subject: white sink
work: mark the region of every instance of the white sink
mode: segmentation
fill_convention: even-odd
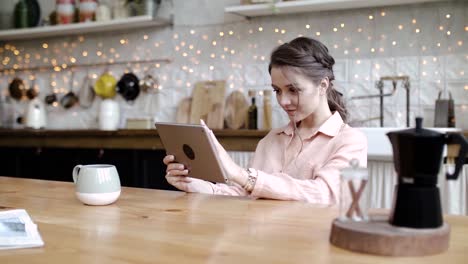
[[[362,131],[366,135],[368,142],[368,160],[392,160],[393,158],[392,147],[389,139],[387,135],[388,132],[409,129],[407,128],[385,127],[359,127],[358,129]],[[441,133],[452,132],[461,132],[461,129],[455,128],[424,128],[434,130]]]

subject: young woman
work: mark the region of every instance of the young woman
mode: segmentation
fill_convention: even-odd
[[[336,204],[339,199],[340,170],[348,166],[351,159],[357,159],[362,167],[367,165],[367,141],[362,133],[346,124],[347,113],[340,95],[333,87],[334,76],[333,71],[334,59],[330,55],[327,48],[319,41],[304,37],[299,37],[276,48],[272,53],[269,68],[273,90],[279,104],[288,115],[290,120],[286,126],[271,130],[259,143],[256,149],[251,169],[245,170],[234,162],[212,134],[221,158],[221,163],[228,175],[229,184],[216,184],[189,177],[190,173],[182,164],[174,163],[174,156],[168,155],[163,160],[167,167],[166,180],[178,189],[188,192],[233,195],[250,195],[255,197],[285,200],[300,200],[323,204]]]

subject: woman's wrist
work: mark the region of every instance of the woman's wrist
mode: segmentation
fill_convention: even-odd
[[[257,179],[258,175],[258,171],[252,168],[248,168],[250,169],[246,170],[247,174],[247,179],[244,185],[241,186],[248,192],[251,193],[253,190],[255,186]]]

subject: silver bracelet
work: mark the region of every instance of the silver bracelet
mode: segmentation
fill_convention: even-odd
[[[247,181],[243,187],[248,193],[252,192],[256,183],[256,182],[258,175],[258,171],[252,168],[248,168],[250,169],[247,169],[248,176]]]

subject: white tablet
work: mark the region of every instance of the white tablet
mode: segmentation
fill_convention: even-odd
[[[226,176],[222,168],[219,163],[218,156],[216,153],[214,144],[209,134],[210,132],[206,126],[191,124],[169,123],[163,123],[157,122],[155,125],[160,138],[165,149],[168,155],[174,155],[176,162],[183,164],[189,171],[189,176],[192,177],[212,182],[218,182],[222,183],[226,182]]]

